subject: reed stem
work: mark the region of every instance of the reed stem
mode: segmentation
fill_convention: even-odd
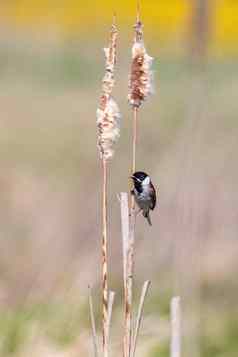
[[[132,345],[133,338],[132,323],[132,311],[133,289],[133,285],[134,263],[134,253],[135,231],[136,216],[135,211],[135,200],[133,195],[131,193],[130,198],[131,202],[130,207],[129,232],[129,236],[127,253],[126,262],[126,275],[125,298],[125,321],[124,344],[124,357],[130,357]],[[133,110],[133,128],[132,166],[132,175],[136,170],[136,149],[137,145],[138,117],[138,109],[136,106]]]
[[[108,222],[107,201],[107,197],[108,175],[108,171],[107,162],[104,158],[102,161],[103,179],[102,207],[102,289],[103,293],[102,310],[102,320],[103,327],[102,325],[103,345],[103,357],[108,357],[108,346],[109,340],[107,324],[108,324],[108,231]]]
[[[123,357],[129,357],[130,349],[131,323],[130,314],[129,314],[131,310],[130,306],[131,302],[130,295],[130,283],[128,271],[129,265],[130,240],[130,229],[129,214],[128,193],[122,192],[120,196],[121,210],[121,219],[122,235],[123,257],[123,269],[124,291],[124,301],[125,321],[124,330],[123,353]]]
[[[108,304],[108,317],[107,328],[108,332],[107,330],[108,338],[108,352],[109,350],[109,340],[111,329],[112,313],[113,306],[115,297],[115,292],[113,291],[109,291]]]
[[[142,290],[140,300],[137,317],[136,325],[135,329],[135,333],[133,341],[132,350],[132,357],[135,357],[136,348],[137,346],[137,342],[141,325],[142,320],[143,316],[144,305],[147,294],[151,283],[149,280],[144,282]]]
[[[133,109],[133,141],[132,158],[132,174],[134,174],[136,170],[136,152],[138,137],[138,109],[139,108],[135,107]],[[134,197],[135,196],[131,195],[131,208],[134,209],[135,207],[135,202]]]

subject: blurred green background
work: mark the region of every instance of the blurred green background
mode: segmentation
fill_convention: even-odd
[[[136,1],[114,0],[90,1],[8,0],[0,3],[0,105],[1,109],[0,132],[0,228],[0,356],[35,357],[42,356],[57,357],[92,356],[92,348],[87,299],[89,283],[93,288],[94,300],[97,311],[97,323],[100,328],[100,238],[100,200],[101,188],[100,165],[96,145],[96,112],[104,69],[103,47],[107,44],[113,11],[116,11],[120,37],[115,89],[114,93],[123,115],[120,138],[110,172],[110,287],[116,291],[111,348],[113,356],[121,356],[123,319],[122,308],[122,255],[120,229],[120,211],[116,193],[127,190],[131,158],[131,110],[127,103],[127,91],[135,17]],[[166,1],[140,0],[146,48],[154,58],[154,95],[141,107],[139,124],[138,168],[149,172],[159,191],[159,206],[152,216],[153,228],[148,227],[142,216],[138,218],[136,249],[136,277],[135,308],[143,281],[149,278],[152,282],[152,288],[146,303],[144,321],[138,348],[138,357],[165,357],[169,355],[169,302],[173,295],[181,294],[183,309],[183,356],[220,357],[236,357],[238,349],[238,279],[238,241],[237,144],[238,82],[237,48],[238,34],[238,4],[236,0],[170,0]]]

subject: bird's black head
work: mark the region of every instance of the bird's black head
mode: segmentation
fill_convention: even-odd
[[[145,178],[149,176],[145,173],[146,172],[138,171],[134,173],[131,177],[132,178],[134,182],[138,182],[142,183]]]
[[[145,179],[148,178],[150,183],[150,181],[149,177],[145,172],[139,171],[138,171],[134,173],[131,177],[134,183],[134,185],[136,189],[138,192],[142,192],[143,190],[143,183],[145,183]]]

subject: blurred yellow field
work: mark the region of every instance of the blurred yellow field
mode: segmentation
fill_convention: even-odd
[[[33,27],[37,29],[48,27],[54,27],[60,32],[65,34],[86,33],[94,34],[89,29],[96,24],[110,23],[113,11],[116,11],[118,15],[118,21],[123,25],[131,23],[135,15],[135,1],[129,2],[125,0],[118,2],[110,0],[93,1],[67,0],[58,1],[46,0],[23,0],[2,3],[1,17],[5,18],[6,24],[13,24],[20,27]],[[147,27],[147,33],[152,32],[168,39],[181,34],[187,34],[189,27],[192,1],[184,0],[172,0],[164,1],[146,0],[142,1],[143,19]],[[238,32],[238,24],[236,20],[238,17],[238,2],[234,0],[217,0],[212,2],[212,36],[211,49],[236,50],[237,46]]]

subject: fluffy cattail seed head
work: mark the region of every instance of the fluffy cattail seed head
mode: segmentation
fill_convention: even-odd
[[[98,143],[98,147],[100,154],[101,159],[107,160],[113,157],[114,151],[113,147],[120,135],[120,114],[119,109],[115,101],[112,97],[112,91],[115,82],[114,77],[114,72],[116,61],[116,53],[118,32],[115,24],[113,24],[110,35],[109,47],[104,49],[106,60],[105,68],[106,72],[102,81],[102,95],[101,95],[99,108],[97,110],[97,121]]]
[[[105,160],[112,158],[114,151],[113,147],[120,135],[120,120],[121,116],[120,115],[119,109],[115,101],[112,97],[107,98],[103,95],[101,98],[101,105],[97,112],[97,117],[98,139],[98,146],[101,158]]]
[[[131,71],[129,79],[129,92],[128,99],[130,104],[134,107],[140,107],[143,102],[152,92],[152,72],[151,68],[153,60],[154,59],[147,54],[144,44],[143,39],[142,23],[138,20],[135,26],[135,37],[134,44],[132,48],[132,58]]]

